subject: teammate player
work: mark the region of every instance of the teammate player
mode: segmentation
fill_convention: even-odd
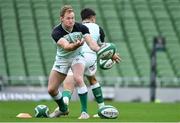
[[[90,82],[92,91],[98,104],[99,108],[103,106],[104,106],[104,102],[101,88],[100,84],[97,81],[95,75],[96,69],[97,71],[96,61],[97,57],[95,52],[90,49],[86,43],[85,43],[82,50],[83,52],[82,56],[83,55],[85,62],[85,71],[84,73],[89,81]],[[104,38],[105,36],[103,30],[96,24],[96,14],[93,10],[89,8],[86,8],[81,11],[81,16],[83,25],[87,26],[94,41],[96,41],[99,45],[103,43],[101,42],[104,42]],[[64,84],[63,99],[66,105],[67,104],[68,106],[71,95],[75,87],[75,84],[73,76],[71,71],[69,71],[67,76],[63,84]],[[87,100],[81,100],[81,114],[79,118],[80,119],[88,119],[89,117],[89,116],[87,112],[87,104],[85,101]],[[59,112],[58,107],[53,114],[53,113],[50,115],[58,116]],[[120,59],[115,59],[117,63],[118,61],[119,63]],[[79,95],[81,99],[81,94],[79,94]]]
[[[73,77],[78,87],[78,93],[81,94],[81,99],[87,100],[87,88],[83,81],[84,69],[84,59],[83,59],[81,50],[82,50],[81,46],[83,45],[84,41],[84,39],[93,51],[97,51],[101,48],[97,45],[97,43],[93,41],[89,33],[89,31],[87,27],[79,23],[75,23],[75,15],[73,9],[70,5],[66,5],[61,9],[60,13],[60,17],[61,23],[53,29],[52,33],[52,37],[56,43],[57,47],[57,49],[56,58],[52,69],[50,73],[48,84],[48,92],[59,106],[59,110],[63,115],[68,114],[68,110],[66,105],[65,105],[63,101],[62,94],[58,89],[60,85],[64,80],[66,77],[69,68],[71,68],[73,73]],[[86,102],[88,101],[83,101]]]

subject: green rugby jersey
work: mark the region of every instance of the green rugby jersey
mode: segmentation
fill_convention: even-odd
[[[53,30],[52,33],[52,37],[57,44],[57,41],[61,38],[66,38],[68,42],[69,41],[71,43],[72,43],[78,39],[82,39],[86,34],[89,34],[89,31],[87,27],[81,24],[76,22],[73,28],[72,32],[67,32],[67,31],[63,29],[62,24],[57,25]],[[82,49],[82,47],[80,47],[73,51],[67,51],[63,49],[63,48],[58,45],[57,46],[57,51],[56,58],[60,57],[67,58],[71,58],[77,56],[75,55],[79,55]]]

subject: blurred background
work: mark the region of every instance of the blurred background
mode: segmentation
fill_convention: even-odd
[[[97,23],[104,29],[106,36],[106,41],[115,43],[118,51],[123,60],[120,64],[116,64],[111,70],[102,70],[98,67],[97,76],[103,88],[103,94],[106,99],[120,101],[134,101],[139,102],[143,101],[147,102],[152,101],[151,97],[154,93],[156,101],[167,102],[180,102],[180,13],[180,0],[0,0],[0,100],[32,100],[51,99],[47,92],[47,86],[48,76],[53,64],[56,52],[56,47],[51,37],[52,28],[59,23],[59,12],[61,7],[66,4],[72,5],[76,14],[76,21],[81,22],[80,15],[81,8],[88,7],[93,9],[96,11]],[[155,84],[156,90],[152,92],[151,75],[151,53],[153,49],[153,41],[156,36],[164,37],[166,41],[165,51],[156,53],[157,59],[157,73]],[[77,101],[78,97],[75,90],[74,95],[72,99]],[[89,91],[89,100],[93,99],[91,91]]]

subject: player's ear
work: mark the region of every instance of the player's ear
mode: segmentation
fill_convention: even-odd
[[[59,19],[60,19],[60,22],[63,22],[63,17],[61,15]]]
[[[96,16],[93,16],[92,18],[92,22],[95,23],[96,23]]]

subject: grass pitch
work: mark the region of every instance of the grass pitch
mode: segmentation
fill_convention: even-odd
[[[112,105],[116,107],[119,110],[120,114],[118,118],[116,119],[103,119],[90,117],[92,118],[85,120],[78,120],[77,118],[79,117],[80,113],[80,102],[71,102],[69,107],[70,109],[70,114],[67,116],[63,116],[59,118],[52,118],[54,119],[46,118],[35,118],[34,115],[34,108],[39,104],[44,104],[48,106],[50,110],[50,112],[52,112],[56,106],[55,102],[51,101],[42,101],[38,102],[32,101],[1,101],[0,104],[0,122],[180,122],[180,103],[131,103],[111,102],[106,102],[106,104]],[[97,104],[94,102],[89,102],[88,105],[88,109],[89,113],[91,116],[96,113],[97,113]],[[23,112],[26,112],[31,114],[34,117],[30,119],[24,119],[16,118],[16,115]]]

